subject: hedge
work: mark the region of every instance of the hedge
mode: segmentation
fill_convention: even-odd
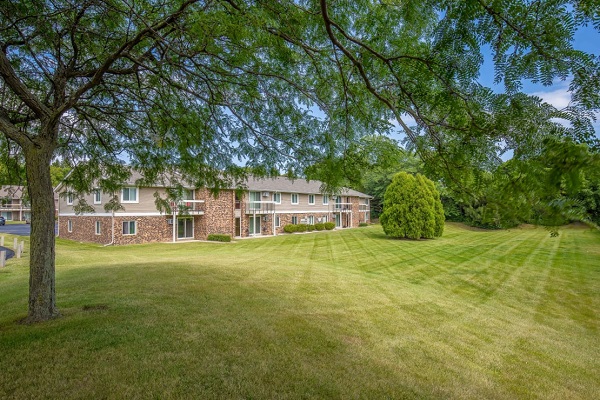
[[[323,224],[326,230],[333,230],[335,227],[335,223],[333,222],[326,222]]]
[[[208,241],[228,242],[231,242],[231,237],[230,235],[222,234],[209,234],[207,238]]]

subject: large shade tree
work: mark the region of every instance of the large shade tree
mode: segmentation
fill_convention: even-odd
[[[496,163],[501,152],[512,149],[517,157],[526,157],[541,135],[568,136],[584,142],[592,136],[590,117],[599,104],[598,59],[573,49],[572,38],[579,25],[592,23],[598,30],[600,19],[596,1],[454,0],[396,1],[270,0],[9,0],[0,2],[0,130],[4,144],[19,148],[25,161],[32,211],[29,312],[27,321],[43,321],[58,314],[55,302],[53,205],[50,166],[55,158],[78,165],[66,183],[76,192],[90,191],[93,179],[106,191],[115,190],[128,173],[123,161],[143,171],[150,181],[177,170],[196,184],[217,187],[248,172],[267,175],[282,171],[297,174],[316,161],[336,160],[364,132],[385,132],[393,121],[399,125],[429,167],[442,172],[459,186],[464,170]],[[571,90],[575,98],[569,109],[557,110],[536,99],[518,93],[522,77],[550,85],[554,79],[572,77]],[[492,48],[497,78],[507,89],[505,94],[496,94],[477,83],[483,47]],[[552,122],[556,116],[573,121],[570,129]],[[417,127],[409,128],[405,118],[413,118]]]

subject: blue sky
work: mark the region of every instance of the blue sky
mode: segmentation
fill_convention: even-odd
[[[540,97],[546,102],[558,108],[563,108],[567,106],[571,100],[571,96],[568,90],[570,79],[563,81],[557,80],[550,86],[545,86],[541,84],[536,84],[529,81],[523,81],[523,92]],[[579,29],[576,33],[574,39],[574,46],[577,50],[581,50],[599,56],[600,54],[600,32],[596,31],[593,27],[589,26]],[[505,89],[500,85],[495,87],[493,82],[494,78],[494,69],[491,55],[488,51],[484,64],[481,69],[480,81],[483,85],[494,88],[501,92]],[[596,136],[600,137],[600,121],[597,120],[594,125],[596,133]],[[600,119],[600,113],[597,113],[597,119]]]

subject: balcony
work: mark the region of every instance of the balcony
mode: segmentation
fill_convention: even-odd
[[[205,200],[182,200],[177,203],[177,215],[204,215],[205,209]]]
[[[359,212],[366,212],[370,211],[370,205],[368,204],[359,204]]]
[[[336,202],[335,204],[334,202],[333,212],[351,212],[352,210],[352,203],[340,203]]]
[[[29,211],[31,207],[29,206],[31,205],[21,204],[3,204],[1,205],[0,206],[0,210],[5,211],[21,211],[19,210]]]
[[[245,203],[245,214],[266,214],[275,212],[275,202],[271,201],[254,201]]]

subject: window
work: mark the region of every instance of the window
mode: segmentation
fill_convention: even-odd
[[[297,216],[292,216],[291,220],[292,222],[292,224],[297,224],[298,222]]]
[[[295,205],[299,204],[299,201],[298,194],[292,193],[291,196],[291,204]]]
[[[328,205],[329,203],[329,196],[325,195],[323,195],[322,204],[324,205]]]
[[[281,226],[280,223],[280,218],[279,216],[275,216],[275,225],[276,227],[280,227]]]
[[[135,235],[136,233],[136,222],[134,221],[124,221],[123,224],[123,235]]]
[[[132,187],[125,187],[127,188],[122,188],[121,195],[121,202],[124,203],[138,203],[138,188]]]
[[[101,204],[101,193],[100,189],[95,189],[93,194],[94,196],[93,204]]]
[[[311,194],[309,194],[308,197],[308,204],[310,205],[314,205],[315,203],[315,195]]]
[[[310,225],[314,225],[314,216],[309,216],[308,219],[308,224]]]
[[[275,204],[281,204],[281,194],[279,193],[273,193],[272,199]]]
[[[67,228],[68,232],[72,232],[73,230],[73,225],[72,220],[68,220]]]
[[[328,217],[326,216],[324,216],[322,220],[323,224],[324,223],[328,222]]]
[[[100,221],[96,221],[95,224],[95,233],[96,235],[100,235],[101,233],[101,223]]]
[[[73,205],[74,197],[73,193],[70,193],[70,191],[67,195],[67,205]]]

